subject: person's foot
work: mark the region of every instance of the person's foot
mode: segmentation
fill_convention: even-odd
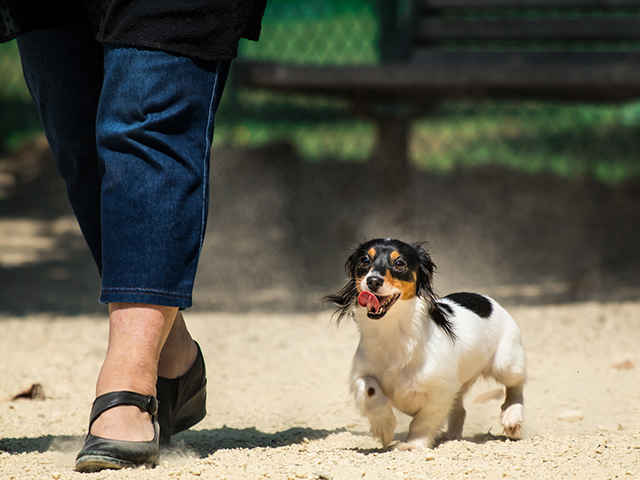
[[[109,409],[101,414],[95,421],[91,427],[90,432],[93,436],[116,440],[139,441],[149,441],[153,439],[154,435],[154,430],[150,415],[146,412],[142,412],[138,407],[129,405],[124,405]]]
[[[157,464],[159,453],[159,427],[157,419],[158,403],[155,397],[128,391],[115,391],[98,396],[93,403],[89,423],[90,430],[92,430],[94,422],[103,414],[119,406],[134,406],[142,412],[149,414],[153,423],[154,436],[148,441],[124,441],[87,434],[82,448],[76,457],[75,470],[81,472],[94,472],[106,469],[118,469],[144,465],[153,466]],[[119,428],[118,436],[123,430]]]
[[[182,314],[178,312],[171,331],[161,353],[158,368],[157,393],[159,404],[160,444],[165,445],[169,443],[172,435],[189,428],[204,418],[206,414],[206,373],[204,359],[198,345],[192,338],[186,327]]]
[[[185,373],[175,378],[158,377],[157,388],[157,396],[159,403],[158,419],[160,427],[160,444],[165,445],[169,443],[172,435],[185,430],[200,422],[206,415],[206,383],[207,385],[205,362],[198,343],[194,343],[196,348],[196,357],[192,364]]]

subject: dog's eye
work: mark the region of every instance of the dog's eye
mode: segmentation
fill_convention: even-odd
[[[364,255],[366,256],[362,256],[359,261],[359,266],[364,267],[366,267],[370,265],[371,261],[369,257],[369,256]]]
[[[394,269],[400,272],[403,272],[407,270],[408,266],[407,261],[400,257],[395,260],[393,264]]]

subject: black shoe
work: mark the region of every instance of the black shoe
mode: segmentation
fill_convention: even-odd
[[[157,464],[159,452],[159,427],[157,418],[158,410],[158,403],[155,397],[128,391],[117,391],[101,395],[94,400],[90,416],[89,432],[94,421],[105,411],[116,406],[133,405],[150,414],[154,427],[154,438],[149,441],[127,441],[107,439],[87,433],[83,447],[76,457],[75,470],[81,472],[94,472],[106,469],[119,469],[127,467],[134,467],[144,465],[153,466]]]
[[[157,395],[159,406],[158,416],[160,428],[160,444],[165,445],[169,443],[171,435],[187,429],[199,422],[206,416],[206,375],[204,359],[200,348],[196,341],[198,351],[194,363],[184,375],[174,379],[158,377],[157,386]]]

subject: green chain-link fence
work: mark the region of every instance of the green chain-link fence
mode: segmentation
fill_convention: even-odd
[[[373,143],[373,126],[350,115],[345,104],[339,101],[234,89],[233,74],[219,115],[216,130],[217,145],[251,146],[280,141],[291,142],[307,160],[339,159],[344,160],[365,160]],[[377,45],[379,29],[376,2],[361,0],[336,0],[297,2],[290,0],[275,1],[269,4],[263,23],[260,42],[242,42],[239,58],[305,64],[371,64],[380,61]]]

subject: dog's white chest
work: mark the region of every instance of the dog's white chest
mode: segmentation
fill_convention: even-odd
[[[360,362],[356,355],[354,366],[355,370],[365,372],[377,379],[383,391],[384,395],[390,399],[394,407],[408,415],[414,415],[429,398],[429,386],[427,381],[426,384],[417,369],[417,365],[400,355],[394,355],[390,352],[385,352],[388,354],[376,356]]]
[[[429,396],[428,392],[420,391],[410,387],[406,388],[396,388],[388,393],[383,381],[383,391],[390,399],[394,407],[404,413],[412,416],[416,414],[427,401]]]

